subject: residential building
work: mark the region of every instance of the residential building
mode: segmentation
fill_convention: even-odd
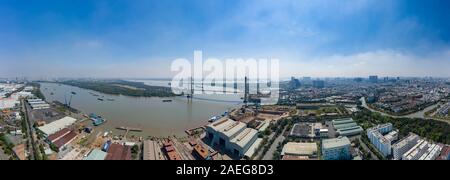
[[[374,75],[373,76],[369,76],[369,81],[372,83],[377,83],[378,81],[378,76]]]
[[[313,83],[313,87],[316,88],[320,88],[318,89],[323,88],[325,87],[325,81],[321,80],[314,80]]]
[[[397,140],[398,138],[398,132],[397,130],[393,130],[393,126],[390,122],[386,124],[378,125],[378,126],[371,128],[367,130],[367,135],[372,144],[380,151],[382,155],[386,157],[392,154],[392,147],[391,149],[392,142]]]
[[[437,158],[440,154],[443,147],[442,145],[435,144],[427,141],[423,139],[421,139],[415,146],[408,151],[402,156],[402,160],[433,160]]]
[[[70,131],[70,132],[60,138],[54,142],[52,143],[60,150],[64,149],[66,146],[76,139],[77,135],[76,132],[72,131]]]
[[[418,143],[419,139],[420,139],[418,135],[411,133],[409,135],[397,143],[392,146],[392,149],[394,160],[401,160],[403,155]]]

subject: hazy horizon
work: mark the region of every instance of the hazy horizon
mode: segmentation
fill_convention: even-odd
[[[278,1],[262,0],[192,0],[188,1],[178,0],[159,1],[153,0],[138,0],[134,1],[120,0],[115,1],[95,0],[66,1],[52,0],[29,1],[23,0],[5,0],[0,2],[0,77],[56,78],[60,77],[83,78],[170,78],[176,73],[170,71],[170,65],[177,57],[192,60],[194,51],[202,50],[204,59],[213,58],[225,59],[230,58],[274,58],[280,60],[280,77],[367,77],[371,75],[398,77],[450,77],[450,22],[448,18],[449,1],[433,0],[428,1],[412,0],[299,0],[282,0]]]
[[[120,80],[124,80],[128,81],[133,80],[140,80],[165,81],[172,80],[172,77],[161,77],[157,78],[147,77],[0,77],[0,80],[14,80],[16,79],[21,80],[25,79],[30,80],[43,81],[66,80]],[[353,80],[356,78],[361,78],[364,80],[369,80],[369,77],[361,76],[350,76],[346,77],[340,76],[330,76],[326,77],[326,76],[321,77],[315,76],[292,76],[288,77],[280,77],[280,81],[289,81],[293,77],[301,81],[305,79],[302,78],[311,78],[311,80],[321,80],[340,79]],[[391,80],[396,78],[405,79],[425,79],[429,78],[438,79],[445,79],[450,80],[450,75],[449,77],[429,76],[378,76],[379,81],[382,81],[386,77]],[[231,79],[226,81],[233,81]]]

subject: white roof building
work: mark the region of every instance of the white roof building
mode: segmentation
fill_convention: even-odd
[[[25,98],[28,97],[34,97],[34,95],[30,92],[25,91],[22,91],[17,93],[18,95],[18,96]]]
[[[258,129],[259,132],[263,132],[264,131],[268,128],[270,124],[270,120],[267,120],[261,123],[263,124],[261,125],[260,126]]]
[[[10,97],[6,98],[0,98],[0,110],[3,109],[8,109],[13,108],[17,105],[20,104],[19,97],[17,94],[12,94]]]
[[[317,155],[318,149],[317,144],[315,143],[304,143],[288,142],[283,148],[281,155],[285,155],[302,156],[313,156]]]
[[[57,132],[73,124],[77,121],[75,118],[69,117],[68,116],[61,119],[50,123],[40,127],[38,127],[39,130],[43,132],[46,136],[48,136]]]
[[[259,147],[263,140],[263,138],[257,138],[256,140],[250,147],[247,151],[244,156],[248,157],[252,157],[255,153],[256,149]]]

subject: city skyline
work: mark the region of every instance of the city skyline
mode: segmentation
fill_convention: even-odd
[[[44,2],[14,1],[0,1],[0,64],[0,77],[27,77],[46,78],[63,77],[86,78],[170,78],[176,73],[170,72],[170,63],[177,58],[192,59],[194,50],[202,50],[207,58],[280,58],[281,77],[297,76],[330,77],[367,77],[371,75],[398,77],[450,77],[450,24],[446,19],[448,1],[384,1],[362,0],[336,1],[210,1],[136,1],[132,3],[125,1],[85,1],[65,2],[48,0]]]

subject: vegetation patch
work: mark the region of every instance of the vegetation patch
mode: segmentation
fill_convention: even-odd
[[[395,118],[387,116],[384,116],[379,113],[375,113],[370,111],[371,110],[363,109],[354,115],[353,119],[365,129],[372,127],[378,124],[391,123],[393,124],[395,128],[399,129],[400,138],[407,136],[411,132],[412,132],[420,136],[438,143],[450,144],[450,126],[448,123],[429,119],[424,119],[416,118],[412,119],[408,118]]]
[[[178,96],[172,93],[171,88],[167,87],[151,86],[146,85],[141,82],[133,82],[121,80],[71,80],[69,81],[60,82],[63,84],[96,91],[107,94],[118,95],[132,96],[139,97],[167,97]]]

